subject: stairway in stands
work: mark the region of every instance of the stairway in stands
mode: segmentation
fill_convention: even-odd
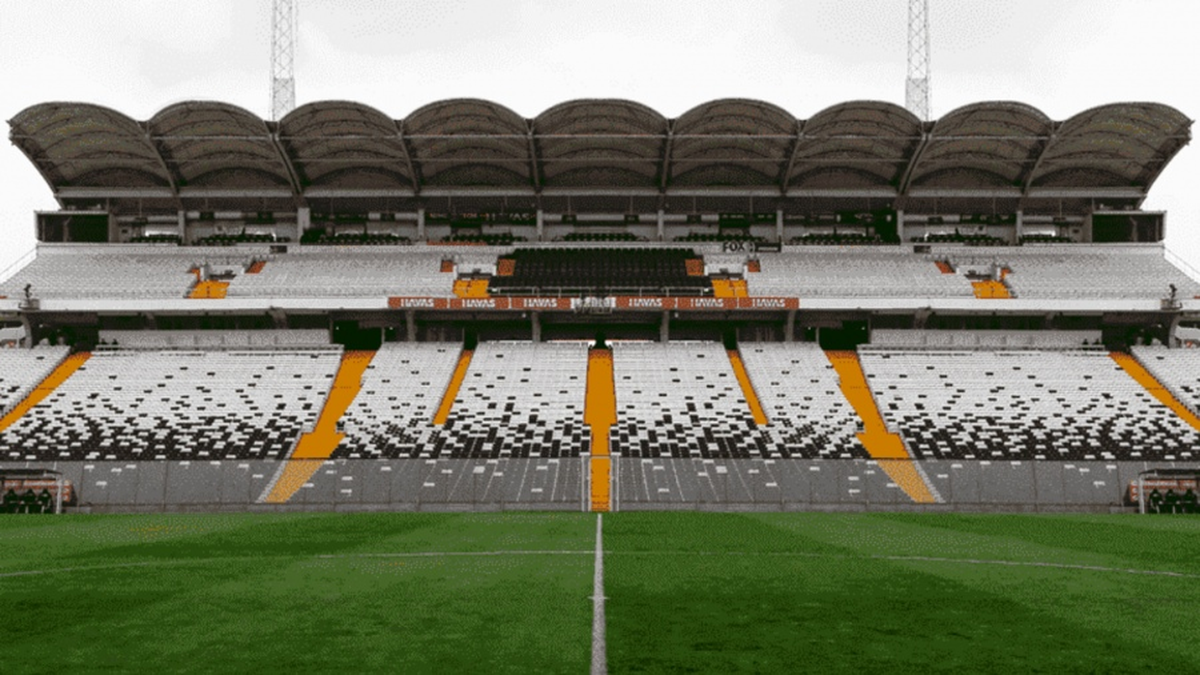
[[[376,353],[372,351],[347,351],[343,355],[336,377],[313,431],[302,435],[295,448],[269,492],[263,501],[267,503],[285,503],[309,480],[322,464],[322,460],[328,459],[338,447],[344,435],[337,430],[338,422],[357,396],[361,387],[363,375]]]
[[[222,299],[226,297],[228,288],[230,284],[225,281],[205,280],[203,281],[198,281],[189,294],[189,299]]]
[[[611,426],[617,422],[613,355],[610,349],[594,348],[589,350],[584,423],[592,429],[591,458],[589,463],[591,492],[590,498],[591,510],[597,512],[608,512],[611,508],[612,462],[609,451],[609,434]]]
[[[839,376],[841,390],[863,421],[864,431],[858,434],[858,438],[872,458],[880,460],[879,464],[893,481],[916,503],[933,503],[937,501],[924,478],[917,469],[900,436],[888,430],[869,388],[857,353],[853,351],[827,351],[827,357]]]
[[[740,385],[756,425],[767,425],[769,421],[762,407],[738,350],[727,350],[731,366]]]
[[[91,356],[90,352],[80,352],[69,356],[60,364],[25,398],[0,419],[0,433],[16,422],[31,409],[50,395],[82,366],[86,363]]]
[[[448,419],[455,399],[468,371],[473,354],[472,350],[464,349],[460,355],[459,360],[440,405],[433,419],[433,425],[444,425]]]

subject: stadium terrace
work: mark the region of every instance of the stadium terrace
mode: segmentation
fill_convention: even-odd
[[[36,104],[10,119],[10,138],[47,182],[60,208],[35,213],[38,246],[0,276],[0,384],[0,472],[11,509],[108,511],[255,510],[919,510],[1116,511],[1148,508],[1194,512],[1200,444],[1200,276],[1164,248],[1167,214],[1141,208],[1153,183],[1190,139],[1191,119],[1157,103],[1113,103],[1058,121],[1015,101],[972,103],[927,123],[891,103],[852,100],[802,118],[764,101],[717,99],[671,119],[636,101],[595,99],[563,102],[530,119],[488,100],[458,99],[427,104],[400,120],[353,101],[312,102],[273,122],[223,102],[182,102],[140,122],[111,109],[83,103]]]

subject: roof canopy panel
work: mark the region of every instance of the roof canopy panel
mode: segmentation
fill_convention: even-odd
[[[1015,102],[982,102],[958,108],[936,122],[925,146],[911,171],[910,185],[924,187],[967,187],[978,179],[997,186],[1021,187],[1049,140],[1053,127],[1051,120],[1037,108]]]
[[[405,138],[410,147],[423,185],[451,186],[527,186],[531,184],[531,161],[528,122],[513,111],[502,105],[482,99],[453,99],[432,103],[415,111],[402,122]]]
[[[659,113],[639,103],[617,99],[586,99],[565,102],[543,112],[532,123],[541,181],[547,187],[563,187],[658,188],[662,182],[660,174],[669,121]]]
[[[1040,187],[1092,187],[1094,179],[1104,185],[1137,187],[1147,189],[1174,155],[1190,140],[1191,121],[1179,111],[1169,106],[1153,103],[1118,103],[1100,106],[1080,113],[1062,123],[1030,178],[1030,185]]]
[[[151,140],[157,147],[168,170],[172,172],[179,186],[198,186],[224,188],[289,186],[288,168],[282,156],[275,147],[266,123],[260,118],[239,107],[219,102],[186,102],[164,108],[147,123]]]
[[[921,121],[910,112],[894,104],[876,101],[853,101],[827,108],[805,122],[785,176],[784,185],[795,188],[824,188],[841,176],[849,177],[857,187],[874,186],[897,187],[922,137]]]
[[[798,122],[790,113],[770,103],[743,99],[721,99],[702,104],[684,113],[673,125],[669,161],[671,185],[730,185],[777,186],[797,136]]]
[[[376,109],[359,103],[340,101],[322,101],[301,106],[284,117],[279,123],[279,139],[291,159],[302,187],[375,188],[413,188],[414,182],[408,156],[395,121]]]
[[[38,104],[21,111],[10,122],[12,140],[38,168],[52,188],[86,186],[166,187],[171,185],[171,178],[146,133],[136,121],[114,110],[93,104],[68,102]]]
[[[10,138],[40,172],[64,205],[74,199],[166,199],[181,208],[187,198],[222,204],[274,197],[302,204],[313,195],[452,195],[523,195],[533,200],[562,194],[657,195],[800,196],[829,199],[950,196],[963,199],[989,199],[1010,194],[1023,203],[1065,190],[1073,198],[1107,198],[1119,192],[1138,204],[1170,160],[1190,139],[1191,121],[1178,110],[1157,103],[1116,103],[1092,108],[1057,124],[1036,108],[1010,100],[967,105],[927,124],[895,104],[857,100],[832,106],[803,121],[770,102],[723,98],[700,104],[673,121],[639,102],[616,99],[580,99],[557,104],[530,121],[498,103],[479,99],[450,99],[423,106],[401,121],[356,101],[325,101],[302,105],[276,124],[229,103],[193,101],[171,105],[142,123],[104,106],[56,101],[29,107],[10,119]]]

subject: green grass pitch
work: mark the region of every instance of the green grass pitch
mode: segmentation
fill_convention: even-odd
[[[1200,672],[1200,519],[1183,517],[1050,515],[617,513],[604,516],[608,672],[1068,673]],[[0,665],[2,673],[201,672],[587,673],[590,664],[595,523],[593,514],[294,514],[6,516],[0,519]]]

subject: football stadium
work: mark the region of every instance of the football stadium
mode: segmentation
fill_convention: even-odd
[[[1153,184],[1191,140],[1192,119],[1168,103],[1113,101],[1057,118],[1019,101],[970,102],[928,120],[884,100],[834,101],[801,117],[768,100],[719,97],[670,116],[634,99],[576,97],[527,117],[487,98],[447,98],[401,113],[350,100],[315,100],[272,120],[232,103],[187,99],[140,117],[94,102],[46,101],[9,113],[9,140],[57,203],[32,215],[36,246],[0,275],[0,617],[16,629],[0,650],[4,672],[98,671],[668,672],[1117,672],[1156,667],[1199,673],[1200,602],[1200,274],[1166,247],[1168,212],[1145,207]]]

